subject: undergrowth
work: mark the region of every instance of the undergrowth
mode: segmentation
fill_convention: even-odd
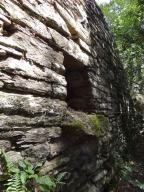
[[[108,185],[108,191],[111,192],[117,192],[121,191],[121,186],[131,186],[136,189],[139,189],[144,190],[144,181],[141,181],[134,178],[136,177],[133,177],[133,173],[135,172],[135,166],[136,166],[134,162],[129,160],[129,159],[126,160],[122,159],[122,157],[117,154],[113,156],[115,156],[114,163],[113,161],[114,165],[115,173],[113,178],[109,184]]]
[[[34,168],[32,164],[25,160],[19,162],[17,166],[12,163],[6,155],[4,151],[5,150],[0,149],[0,165],[2,172],[1,170],[0,180],[3,184],[3,191],[1,192],[53,192],[56,187],[56,183],[60,183],[60,179],[64,176],[62,175],[59,176],[59,180],[53,179],[48,176],[43,176],[39,175],[39,169],[38,167]]]

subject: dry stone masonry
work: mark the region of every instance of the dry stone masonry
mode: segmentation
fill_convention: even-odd
[[[127,115],[128,103],[125,77],[121,65],[113,51],[112,39],[101,11],[94,0],[1,0],[0,3],[0,147],[4,147],[12,161],[18,161],[19,159],[26,158],[34,164],[42,163],[41,174],[51,174],[55,176],[62,172],[66,172],[64,179],[65,185],[63,185],[56,191],[67,192],[100,192],[104,190],[104,186],[110,181],[114,174],[112,160],[115,152],[121,152],[126,141],[125,136],[122,130]],[[120,115],[123,111],[124,117]]]

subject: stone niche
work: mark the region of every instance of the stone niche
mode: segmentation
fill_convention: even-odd
[[[101,192],[113,176],[113,166],[112,161],[115,151],[122,151],[124,145],[119,138],[124,137],[122,130],[123,122],[119,115],[123,111],[127,111],[126,83],[122,67],[113,50],[112,39],[102,13],[94,0],[1,0],[0,3],[0,147],[4,148],[11,159],[15,162],[22,158],[26,158],[34,164],[43,163],[41,174],[48,174],[56,176],[62,172],[66,172],[64,179],[65,185],[63,185],[56,191],[67,192]]]

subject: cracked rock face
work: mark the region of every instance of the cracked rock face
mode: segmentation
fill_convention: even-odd
[[[112,164],[111,160],[115,151],[123,148],[123,143],[119,140],[119,135],[123,135],[122,130],[122,122],[119,114],[124,111],[127,112],[127,98],[126,83],[122,67],[113,51],[112,40],[100,9],[93,0],[1,0],[0,3],[0,147],[5,149],[11,159],[15,162],[25,157],[34,164],[42,163],[41,173],[57,175],[62,172],[66,172],[64,179],[65,185],[60,187],[57,191],[82,192],[102,191],[105,184],[112,178]],[[119,146],[117,150],[115,146]]]

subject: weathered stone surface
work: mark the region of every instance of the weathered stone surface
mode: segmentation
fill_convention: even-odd
[[[33,1],[33,3],[32,4],[25,0],[20,0],[19,2],[31,12],[34,13],[39,20],[44,20],[44,23],[49,26],[68,36],[71,34],[69,32],[67,26],[62,17],[60,17],[59,13],[55,10],[53,5],[47,1],[47,2],[44,1],[39,4],[37,1]],[[36,7],[37,9],[34,8]]]
[[[20,152],[10,151],[5,154],[9,157],[9,159],[10,161],[14,163],[18,163],[21,159],[22,161],[22,157]]]
[[[41,162],[41,163],[45,161],[46,161],[47,157],[49,156],[50,152],[49,144],[46,142],[45,143],[32,146],[31,146],[27,149],[22,152],[23,157],[24,156],[27,156],[29,160],[31,160],[33,162],[35,161],[37,163]]]
[[[0,56],[6,56],[6,51],[2,49],[0,49]]]
[[[3,21],[0,20],[0,35],[4,34],[3,33]]]
[[[54,127],[50,128],[44,128],[34,129],[27,131],[24,138],[23,137],[21,142],[26,143],[42,143],[47,141],[48,139],[53,138],[53,139],[55,138],[59,138],[61,136],[62,132],[60,127]]]
[[[31,116],[34,115],[43,115],[49,114],[51,117],[55,115],[61,115],[59,114],[65,111],[67,106],[65,102],[48,98],[42,97],[35,97],[32,95],[25,95],[13,93],[5,92],[0,91],[0,112],[3,113],[17,114],[21,113],[26,115],[26,114]]]
[[[22,31],[19,31],[13,34],[9,39],[14,39],[22,48],[26,50],[26,59],[32,61],[30,62],[35,62],[35,63],[45,67],[51,68],[53,64],[57,63],[62,64],[63,62],[63,54],[60,52],[54,51],[51,47],[47,45],[47,42],[45,42],[36,38],[35,39],[33,34],[32,36],[31,33],[27,30],[25,28],[21,28]]]
[[[15,22],[22,25],[22,26],[26,26],[30,28],[35,33],[47,39],[51,39],[51,37],[47,27],[41,22],[38,20],[32,17],[24,11],[12,1],[6,0],[2,0],[1,4],[2,4],[14,22]]]
[[[1,20],[7,25],[11,25],[11,21],[6,17],[2,14],[0,12],[0,20]]]
[[[10,150],[12,145],[11,146],[11,142],[8,140],[0,140],[0,148],[4,148],[5,151]]]
[[[13,48],[18,51],[24,52],[27,51],[23,49],[19,46],[17,46],[19,45],[15,43],[17,42],[15,42],[11,39],[7,37],[0,37],[0,44],[7,47],[12,48]]]
[[[41,81],[39,80],[45,81],[51,83],[55,83],[64,86],[67,84],[65,79],[64,76],[58,74],[50,69],[46,68],[44,68],[42,69],[34,65],[32,62],[21,59],[21,60],[9,57],[5,61],[1,61],[0,64],[0,69],[8,73],[10,73],[14,75],[19,75],[27,78],[31,78]]]
[[[51,174],[55,176],[62,172],[67,172],[63,179],[66,184],[60,187],[57,191],[82,192],[102,192],[106,182],[110,181],[113,175],[113,165],[111,159],[113,159],[115,152],[123,151],[126,137],[123,130],[127,131],[127,126],[126,121],[129,101],[127,97],[128,93],[126,87],[127,83],[123,74],[123,70],[113,50],[112,39],[100,10],[97,6],[95,0],[88,1],[86,0],[1,0],[0,3],[0,148],[3,147],[12,161],[16,162],[22,158],[26,158],[34,164],[42,163],[41,174]],[[126,126],[122,129],[124,122]]]
[[[76,23],[75,19],[69,14],[67,10],[64,9],[61,5],[56,2],[55,1],[55,6],[59,13],[65,21],[73,38],[80,38],[86,42],[88,42],[89,35],[88,31],[85,30],[80,23]]]
[[[1,49],[5,52],[9,54],[11,54],[15,56],[21,57],[24,55],[22,53],[10,47],[5,47],[7,46],[0,45],[0,49]]]
[[[50,29],[51,34],[55,42],[60,49],[61,49],[69,55],[73,57],[86,66],[89,65],[90,65],[89,60],[89,56],[84,52],[80,48],[75,42],[64,37],[56,31],[52,29]]]

